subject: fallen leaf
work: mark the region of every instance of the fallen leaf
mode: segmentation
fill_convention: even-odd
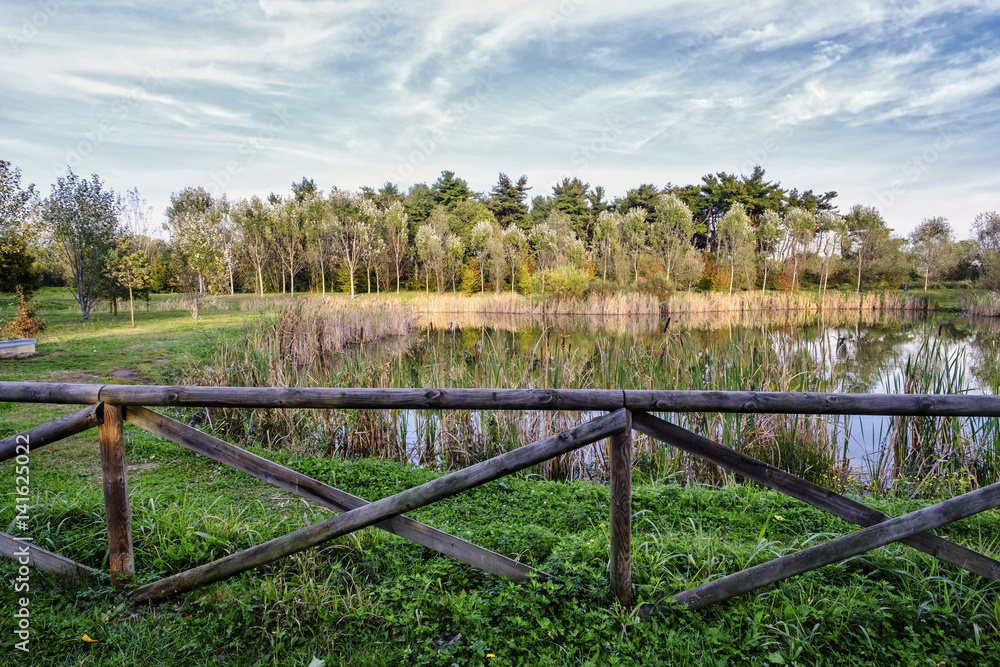
[[[96,643],[100,641],[95,639],[90,638],[87,634],[84,634],[81,638],[82,641],[89,643]]]

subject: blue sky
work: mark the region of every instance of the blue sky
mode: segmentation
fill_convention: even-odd
[[[809,2],[783,0],[678,2],[570,0],[503,3],[207,0],[147,6],[141,2],[40,0],[0,4],[0,158],[11,161],[45,194],[68,165],[81,174],[97,173],[117,191],[138,187],[160,218],[172,192],[194,184],[231,197],[289,191],[291,182],[307,175],[324,189],[433,182],[444,168],[455,172],[478,191],[489,191],[500,173],[528,176],[532,196],[550,193],[553,182],[573,175],[616,196],[641,183],[684,185],[715,171],[748,173],[756,163],[783,186],[841,193],[836,202],[844,212],[856,203],[877,206],[896,232],[904,235],[924,216],[945,215],[964,238],[976,213],[1000,208],[1000,3],[951,1]]]

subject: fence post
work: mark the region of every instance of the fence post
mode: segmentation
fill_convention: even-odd
[[[631,555],[632,445],[631,412],[626,410],[626,428],[611,437],[610,466],[610,492],[611,502],[610,525],[610,566],[609,579],[611,591],[622,604],[627,606],[631,604]]]
[[[124,410],[122,406],[104,404],[104,422],[98,427],[100,446],[101,464],[109,550],[109,561],[112,584],[118,586],[124,584],[121,580],[135,574],[131,527],[131,517],[124,446],[123,422]]]

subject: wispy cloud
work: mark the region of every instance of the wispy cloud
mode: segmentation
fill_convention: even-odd
[[[287,109],[288,122],[228,179],[232,193],[279,191],[304,174],[349,188],[378,183],[410,164],[399,185],[436,178],[441,169],[454,169],[478,190],[488,190],[498,171],[527,173],[539,195],[550,181],[577,169],[615,195],[642,182],[692,182],[707,170],[740,169],[756,156],[764,158],[769,176],[798,188],[839,189],[844,207],[870,196],[870,183],[893,176],[912,153],[946,127],[962,124],[963,134],[920,183],[929,192],[936,174],[971,174],[993,168],[1000,81],[1000,10],[994,3],[953,0],[853,1],[804,7],[789,0],[684,2],[565,0],[470,3],[448,0],[418,6],[401,0],[261,0],[257,4],[223,0],[145,6],[111,0],[69,3],[59,0],[40,27],[30,22],[43,3],[1,3],[8,27],[0,79],[0,149],[40,185],[53,180],[52,167],[90,140],[79,170],[133,177],[159,209],[172,191],[209,178],[268,128],[278,106]],[[888,212],[902,228],[929,213],[927,199],[914,188]],[[957,220],[974,214],[953,198],[943,198],[939,213]],[[96,141],[94,132],[110,119],[114,125]],[[980,204],[988,195],[969,192],[966,200]]]

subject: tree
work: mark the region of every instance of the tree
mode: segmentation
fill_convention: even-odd
[[[979,246],[979,256],[981,264],[981,280],[984,287],[994,290],[1000,289],[1000,213],[993,211],[979,213],[974,220],[973,227]]]
[[[857,263],[857,292],[860,292],[864,272],[874,264],[878,254],[889,246],[890,231],[876,208],[859,205],[855,205],[845,218],[845,224],[847,231],[849,246],[845,248],[845,253]]]
[[[469,188],[467,182],[463,179],[456,177],[454,172],[445,170],[431,188],[436,204],[442,205],[449,209],[461,202],[470,199],[474,193]]]
[[[554,184],[552,200],[554,208],[566,213],[572,221],[573,229],[577,237],[585,240],[589,238],[590,214],[586,197],[589,187],[589,183],[584,183],[577,178],[564,178],[561,183]]]
[[[790,251],[793,262],[792,287],[793,292],[798,289],[798,271],[800,259],[814,236],[816,224],[813,215],[804,209],[795,207],[787,210],[782,219],[783,226],[789,241]]]
[[[419,183],[411,187],[403,203],[410,227],[408,233],[408,238],[412,240],[415,236],[416,229],[427,220],[431,212],[437,204],[433,193],[426,183]]]
[[[647,228],[646,221],[647,209],[640,207],[633,207],[625,214],[623,223],[621,227],[621,233],[623,248],[630,258],[634,276],[634,284],[638,284],[639,272],[639,258],[647,246]]]
[[[131,326],[135,329],[133,292],[147,288],[151,277],[150,268],[145,253],[135,246],[134,237],[123,238],[119,239],[109,258],[108,265],[111,277],[122,287],[128,290],[129,298]]]
[[[504,254],[509,271],[511,282],[511,293],[514,293],[516,281],[517,267],[522,258],[527,246],[527,239],[523,231],[518,228],[514,225],[509,225],[503,232],[502,238]]]
[[[496,223],[486,220],[484,220],[476,223],[471,232],[470,244],[470,248],[478,260],[480,272],[480,282],[481,292],[485,291],[485,268],[488,250],[493,239]]]
[[[541,290],[543,295],[545,290],[545,271],[554,268],[557,256],[557,246],[555,233],[547,223],[540,223],[533,227],[528,239],[535,255],[541,280]]]
[[[778,252],[782,223],[780,214],[776,211],[768,210],[761,217],[756,231],[757,237],[757,243],[764,271],[762,286],[762,292],[766,290],[769,267],[772,260]]]
[[[396,280],[396,293],[400,292],[400,279],[401,267],[407,251],[408,243],[408,227],[407,214],[402,204],[398,201],[394,201],[384,212],[385,230],[385,242],[388,255],[395,268]]]
[[[620,230],[623,223],[623,216],[616,211],[607,210],[602,212],[598,215],[594,230],[593,245],[594,251],[602,265],[602,279],[607,280],[608,267],[612,264],[614,255],[620,244]]]
[[[624,215],[637,206],[649,211],[654,211],[659,203],[662,192],[652,184],[642,184],[636,188],[628,190],[624,198],[619,199],[615,202],[617,210]]]
[[[692,212],[680,198],[673,194],[659,196],[656,202],[655,209],[655,216],[659,223],[654,225],[651,232],[658,251],[662,254],[664,260],[667,279],[671,278],[673,268],[679,259],[691,245],[691,240],[694,233],[694,229]]]
[[[19,285],[27,295],[37,287],[38,275],[34,268],[35,258],[29,249],[31,242],[36,235],[37,228],[34,224],[38,201],[33,184],[22,190],[20,170],[11,166],[9,162],[0,160],[0,291],[14,292]]]
[[[331,194],[331,203],[336,213],[332,221],[332,229],[335,247],[349,275],[351,299],[355,298],[354,274],[363,255],[367,239],[373,233],[374,227],[368,221],[373,220],[377,213],[374,204],[369,200],[361,198],[352,200],[343,193],[336,191]]]
[[[90,180],[82,179],[67,168],[67,176],[58,178],[42,207],[42,217],[51,227],[53,236],[68,270],[68,276],[84,321],[89,321],[90,314],[96,304],[100,282],[105,279],[108,258],[122,232],[118,218],[122,202],[114,191],[106,187],[95,173]]]
[[[435,274],[437,291],[441,292],[443,288],[443,274],[446,250],[441,237],[431,224],[423,224],[417,231],[415,241],[417,256],[424,268],[426,292],[429,292],[429,275],[432,270]]]
[[[242,246],[243,253],[247,257],[255,272],[260,296],[264,297],[264,270],[273,252],[273,241],[274,220],[271,208],[256,195],[249,200],[241,200],[233,208],[232,219]]]
[[[462,267],[465,254],[465,247],[460,237],[453,235],[449,235],[445,241],[445,251],[447,268],[451,276],[453,291],[457,291],[457,278],[460,267]]]
[[[202,187],[188,187],[178,193],[173,193],[167,210],[165,228],[169,230],[174,251],[173,255],[178,265],[178,274],[194,297],[192,316],[197,320],[199,312],[199,298],[204,292],[205,279],[217,267],[218,257],[218,238],[216,226],[212,218],[214,198]]]
[[[527,228],[528,205],[526,204],[527,192],[531,188],[527,186],[527,177],[523,174],[515,183],[505,174],[500,172],[497,184],[492,188],[489,206],[498,222],[502,225],[514,224],[523,229]]]
[[[467,200],[457,204],[448,213],[448,229],[451,235],[459,237],[465,245],[469,242],[472,229],[476,223],[482,220],[494,220],[494,215],[490,208],[481,202],[472,200]]]
[[[953,230],[945,217],[939,217],[924,218],[911,233],[908,238],[914,252],[923,268],[924,276],[924,292],[928,290],[931,274],[937,275],[948,269],[955,260]]]
[[[729,293],[732,294],[736,272],[741,272],[745,277],[747,290],[754,286],[750,275],[754,265],[754,256],[756,241],[749,217],[741,204],[734,204],[719,223],[719,255],[724,265],[728,266],[730,273]]]
[[[843,246],[846,229],[843,217],[831,210],[822,210],[817,215],[818,222],[816,238],[817,242],[817,252],[822,257],[821,272],[821,305],[825,299],[828,281],[834,260],[838,253],[842,253]]]

